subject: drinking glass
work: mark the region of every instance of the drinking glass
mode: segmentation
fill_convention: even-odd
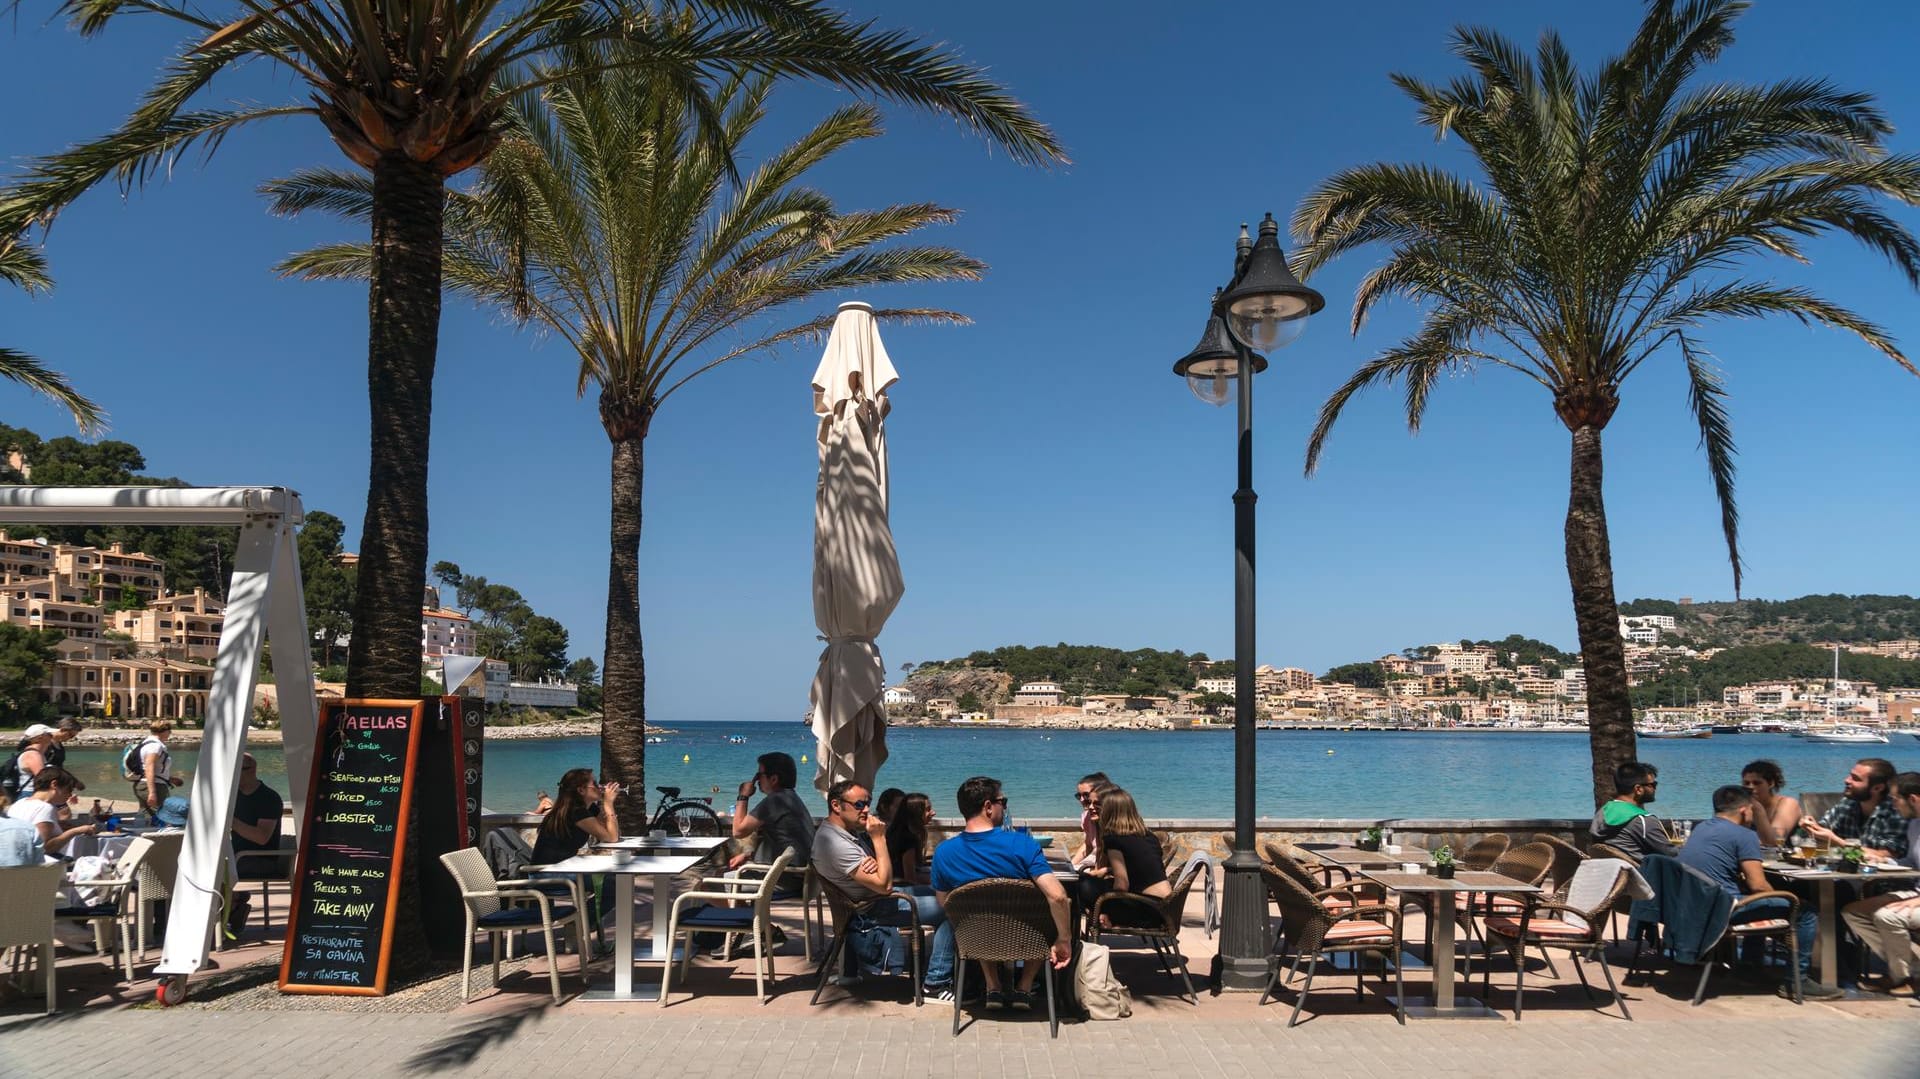
[[[676,827],[680,835],[683,839],[689,836],[691,825],[691,821],[688,815],[682,814],[674,817]]]

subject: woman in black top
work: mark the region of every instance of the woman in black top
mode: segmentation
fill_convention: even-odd
[[[617,783],[597,784],[592,769],[578,768],[564,773],[558,784],[558,796],[539,827],[531,858],[534,865],[547,865],[573,857],[590,841],[613,842],[620,834],[614,804],[620,789]]]
[[[934,816],[930,795],[920,792],[913,792],[903,796],[888,823],[886,841],[896,881],[912,884],[929,884],[929,827]]]
[[[1101,848],[1106,860],[1105,870],[1114,890],[1156,899],[1169,897],[1173,889],[1166,876],[1161,843],[1147,829],[1130,794],[1121,788],[1113,787],[1101,794],[1098,815],[1101,834]],[[1160,919],[1159,910],[1139,904],[1126,904],[1133,909],[1118,911],[1111,901],[1102,915],[1102,926],[1112,925],[1116,913],[1124,923],[1140,919],[1157,924]]]

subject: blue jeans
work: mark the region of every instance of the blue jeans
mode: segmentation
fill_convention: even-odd
[[[1801,976],[1807,975],[1813,956],[1817,931],[1817,910],[1803,903],[1794,925]],[[1785,918],[1791,905],[1784,898],[1769,898],[1753,902],[1735,912],[1731,919],[1733,925],[1774,918]]]
[[[924,973],[923,984],[930,987],[944,987],[952,983],[955,957],[952,929],[931,887],[923,885],[902,885],[895,889],[904,902],[911,902],[921,925],[935,930]]]

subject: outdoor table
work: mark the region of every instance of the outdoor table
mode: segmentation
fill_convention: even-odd
[[[1920,878],[1920,870],[1902,868],[1876,867],[1872,873],[1843,873],[1773,861],[1763,862],[1763,869],[1770,875],[1787,880],[1809,882],[1817,886],[1817,908],[1818,930],[1814,957],[1821,979],[1838,987],[1839,921],[1837,882],[1846,881],[1861,884],[1878,880],[1899,881],[1913,881]]]
[[[111,862],[117,861],[136,836],[124,832],[98,833],[90,835],[78,835],[70,838],[62,853],[69,858],[96,856]]]
[[[673,854],[709,854],[728,842],[728,838],[721,836],[685,836],[623,836],[612,842],[594,843],[593,848],[597,850],[620,850],[661,852]]]
[[[1305,847],[1300,848],[1322,863],[1352,870],[1383,869],[1395,868],[1407,861],[1425,861],[1427,853],[1423,851],[1392,853],[1381,851],[1369,851],[1347,846]]]
[[[1493,872],[1458,871],[1453,879],[1442,879],[1426,873],[1361,869],[1359,875],[1396,893],[1429,895],[1429,960],[1433,978],[1431,1003],[1408,1001],[1407,1015],[1420,1018],[1497,1018],[1498,1014],[1479,1000],[1456,994],[1455,945],[1457,896],[1461,893],[1507,894],[1511,895],[1540,893],[1541,888]]]
[[[612,987],[590,989],[581,1000],[658,1001],[660,994],[660,983],[634,984],[634,877],[642,874],[653,877],[653,926],[649,950],[639,958],[664,964],[674,958],[668,931],[676,878],[706,861],[723,840],[717,840],[707,852],[662,854],[617,860],[614,855],[580,855],[541,868],[535,875],[611,875],[614,881],[615,949]]]

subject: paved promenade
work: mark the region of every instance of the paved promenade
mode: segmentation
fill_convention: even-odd
[[[1191,1014],[1064,1026],[1054,1042],[1041,1022],[982,1022],[950,1038],[944,1009],[926,1008],[921,1015],[675,1015],[669,1011],[607,1012],[575,1004],[471,1017],[327,1012],[93,1011],[54,1021],[13,1018],[0,1025],[0,1074],[16,1076],[151,1076],[157,1073],[211,1079],[296,1075],[682,1076],[688,1079],[796,1079],[835,1076],[982,1079],[1034,1076],[1175,1075],[1247,1079],[1270,1075],[1342,1077],[1527,1075],[1567,1079],[1621,1076],[1813,1076],[1843,1074],[1892,1079],[1920,1074],[1920,1009],[1903,1020],[1863,1020],[1838,1013],[1749,1016],[1706,1015],[1632,1022],[1501,1022],[1397,1024],[1383,1015],[1311,1022],[1290,1030],[1274,1015],[1248,1020],[1209,1018],[1211,1000]]]

